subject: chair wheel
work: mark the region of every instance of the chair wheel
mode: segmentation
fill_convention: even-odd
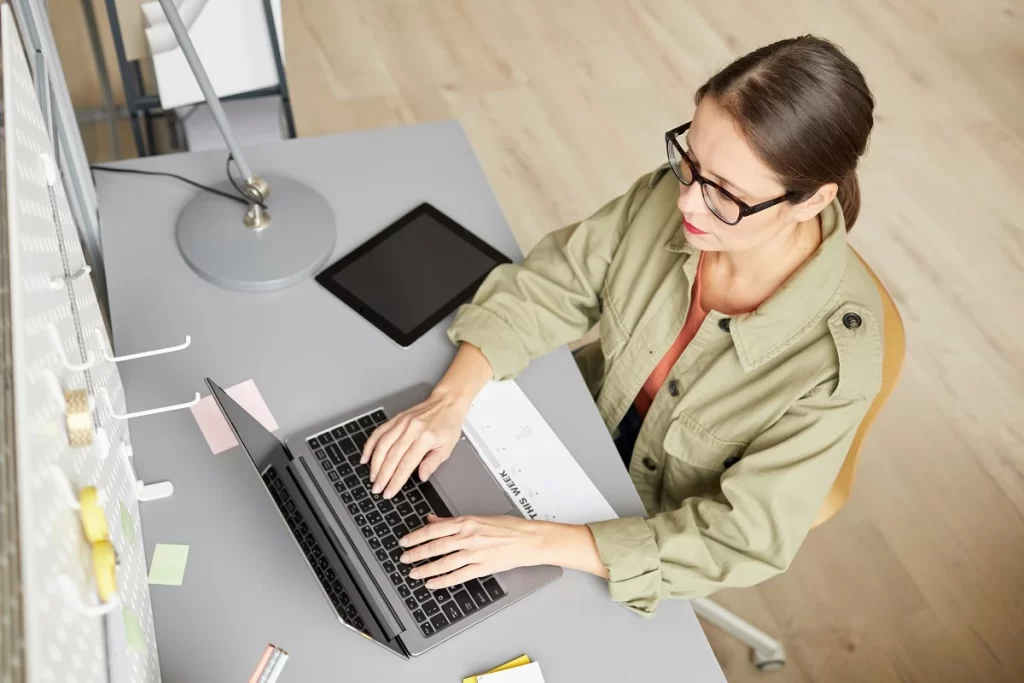
[[[785,660],[767,660],[769,661],[756,662],[755,667],[759,672],[764,673],[777,671],[782,669],[786,663]]]

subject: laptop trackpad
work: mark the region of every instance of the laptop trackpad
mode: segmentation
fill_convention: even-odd
[[[513,506],[478,455],[471,443],[464,439],[458,442],[450,457],[431,478],[437,482],[455,506],[459,514],[489,516],[505,514],[513,510]]]

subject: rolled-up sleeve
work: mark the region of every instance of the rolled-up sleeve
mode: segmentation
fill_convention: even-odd
[[[802,399],[744,450],[743,457],[720,476],[721,492],[715,496],[686,498],[679,507],[648,518],[624,518],[589,524],[602,561],[609,572],[608,583],[611,597],[639,614],[653,615],[661,598],[701,598],[723,588],[750,586],[761,582],[787,569],[806,536],[848,452],[871,400],[837,398],[824,393]]]
[[[521,264],[507,264],[496,267],[483,282],[471,302],[461,307],[447,332],[453,343],[466,342],[478,347],[491,364],[495,380],[513,379],[534,359],[584,336],[598,321],[600,314],[600,292],[613,257],[638,206],[649,193],[648,174],[636,181],[627,192],[606,204],[588,218],[549,234],[539,242]]]

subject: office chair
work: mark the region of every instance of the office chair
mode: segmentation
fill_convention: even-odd
[[[845,460],[811,528],[819,526],[834,516],[850,497],[856,467],[865,436],[896,384],[902,368],[905,352],[905,333],[903,323],[895,304],[882,282],[858,253],[858,257],[874,280],[882,299],[883,307],[883,365],[881,390],[872,403],[860,426]],[[780,669],[785,663],[785,652],[782,643],[756,628],[751,624],[708,598],[691,599],[691,606],[697,615],[725,631],[751,648],[751,661],[759,671],[770,671]]]

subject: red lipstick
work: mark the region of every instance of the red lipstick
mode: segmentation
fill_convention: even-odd
[[[708,233],[697,228],[683,218],[683,224],[684,228],[691,234],[696,235],[704,235],[708,234]]]

